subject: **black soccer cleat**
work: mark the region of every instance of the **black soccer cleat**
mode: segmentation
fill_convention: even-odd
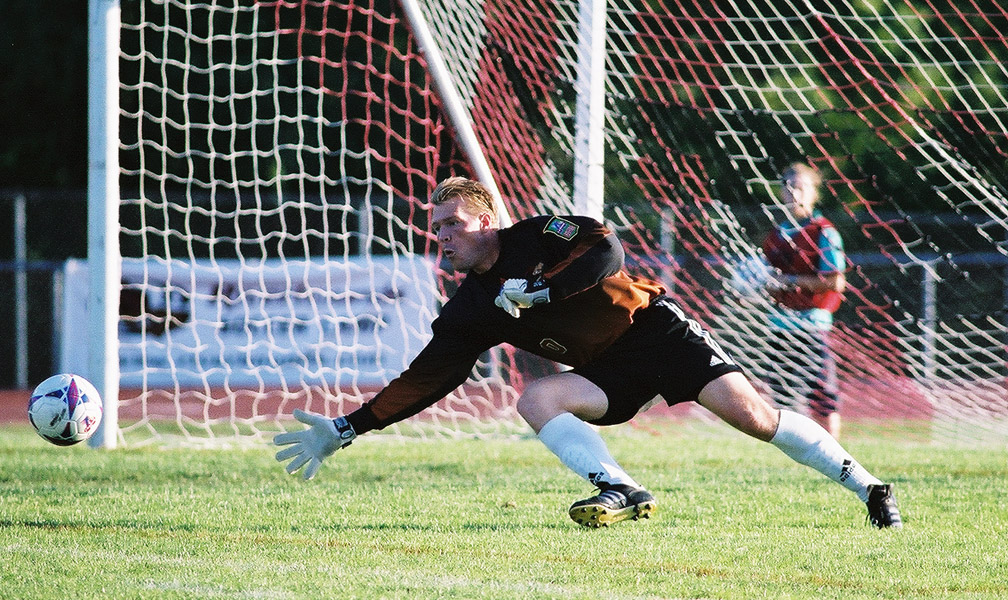
[[[874,526],[880,528],[902,528],[902,521],[900,512],[890,484],[876,484],[868,486],[868,499],[866,503],[868,511],[867,520]]]
[[[599,487],[600,493],[592,497],[574,503],[569,510],[570,517],[580,525],[593,528],[606,527],[612,524],[629,519],[649,518],[656,506],[656,502],[654,498],[647,490],[623,484],[610,485],[604,483]]]

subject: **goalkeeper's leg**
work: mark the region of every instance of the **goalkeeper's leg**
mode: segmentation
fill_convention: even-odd
[[[598,432],[584,420],[598,418],[605,414],[608,403],[602,390],[579,375],[564,373],[541,379],[528,386],[517,404],[519,412],[537,433],[540,440],[570,469],[600,490],[599,494],[575,503],[570,510],[570,517],[580,524],[593,527],[604,526],[624,520],[648,517],[656,505],[654,498],[631,477],[614,459]]]
[[[872,490],[882,486],[882,482],[863,467],[826,430],[809,418],[791,411],[774,409],[758,394],[742,373],[730,373],[710,382],[700,393],[699,402],[735,428],[761,440],[770,442],[795,461],[814,469],[853,492],[868,505],[870,514],[880,512],[873,506],[879,502],[870,497]],[[871,516],[872,523],[880,527],[899,526],[901,521],[890,487],[884,486],[890,501],[886,506],[887,518],[881,520]]]

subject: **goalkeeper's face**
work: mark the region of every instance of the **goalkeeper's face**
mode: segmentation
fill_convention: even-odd
[[[498,256],[499,252],[496,223],[492,215],[486,212],[475,214],[470,213],[461,197],[457,196],[433,207],[431,225],[432,231],[436,236],[443,256],[451,263],[454,270],[463,272],[472,271],[482,273],[492,267]]]

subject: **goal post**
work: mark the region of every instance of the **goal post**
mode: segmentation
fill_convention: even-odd
[[[575,142],[572,193],[576,213],[603,220],[604,196],[605,119],[606,67],[606,30],[607,0],[580,0],[578,4],[576,92],[574,138]]]
[[[88,11],[88,212],[88,257],[91,264],[88,299],[88,314],[84,320],[87,324],[89,359],[84,372],[103,398],[103,417],[98,430],[88,441],[93,446],[113,448],[117,445],[119,384],[118,337],[120,268],[119,233],[119,100],[119,81],[118,76],[120,9],[118,0],[89,0]]]
[[[458,140],[458,144],[464,153],[479,181],[490,191],[497,205],[497,209],[501,225],[505,227],[512,225],[508,209],[504,203],[490,167],[484,155],[478,139],[472,128],[470,115],[458,93],[440,51],[431,34],[425,17],[417,0],[400,0],[411,30],[426,61],[430,78]]]
[[[822,176],[823,210],[845,241],[848,286],[832,334],[845,420],[855,427],[932,441],[989,445],[1008,439],[1008,199],[1008,119],[1008,13],[995,2],[926,2],[914,0],[709,3],[621,0],[356,0],[158,1],[124,4],[91,0],[93,28],[102,9],[119,11],[116,35],[92,29],[92,62],[98,45],[109,44],[102,67],[120,78],[88,101],[119,101],[93,117],[89,150],[91,226],[112,226],[94,235],[122,248],[90,256],[91,289],[102,293],[106,316],[92,332],[121,373],[88,371],[107,396],[121,396],[117,434],[124,443],[264,441],[284,425],[294,407],[335,414],[353,410],[403,368],[429,337],[428,324],[460,279],[440,268],[435,240],[428,231],[430,190],[448,175],[467,175],[488,183],[511,219],[549,213],[599,215],[622,238],[630,270],[662,281],[687,312],[709,326],[761,387],[785,378],[795,399],[809,394],[798,369],[786,377],[773,368],[772,301],[754,284],[764,234],[787,217],[780,201],[780,172],[794,160],[811,164]],[[431,409],[391,430],[408,435],[462,435],[522,431],[513,404],[525,381],[557,367],[507,347],[478,365],[467,385]],[[122,254],[122,273],[109,258]],[[118,197],[118,208],[96,202]]]

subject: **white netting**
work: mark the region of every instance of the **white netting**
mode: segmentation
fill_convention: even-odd
[[[608,2],[606,220],[621,233],[633,269],[659,278],[692,314],[711,326],[752,373],[771,379],[767,298],[748,289],[743,271],[759,258],[762,235],[784,216],[778,201],[780,171],[792,161],[808,161],[823,174],[824,212],[840,230],[848,255],[848,289],[833,336],[845,418],[969,443],[1002,442],[1008,437],[1006,296],[1008,115],[1008,15],[995,2],[635,2]],[[398,3],[352,2],[140,2],[124,6],[122,40],[122,246],[129,273],[124,294],[139,306],[122,323],[136,339],[124,345],[124,388],[140,387],[122,406],[125,433],[256,439],[279,426],[275,415],[301,405],[333,413],[349,410],[407,362],[425,340],[425,325],[455,281],[418,257],[435,250],[427,230],[426,197],[437,181],[453,173],[470,175]],[[512,217],[571,210],[578,2],[422,2]],[[477,369],[472,386],[412,422],[417,431],[510,430],[515,384],[551,366],[509,352]],[[400,282],[417,295],[415,309],[398,300]]]

